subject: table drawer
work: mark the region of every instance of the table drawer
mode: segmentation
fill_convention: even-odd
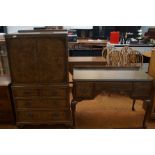
[[[97,92],[101,92],[102,90],[105,91],[118,91],[116,92],[120,91],[118,92],[125,91],[131,91],[132,89],[132,83],[130,82],[111,82],[107,81],[109,82],[103,82],[95,83],[95,91]]]
[[[49,111],[35,110],[27,110],[25,111],[16,111],[16,121],[19,122],[49,122],[56,121],[60,122],[63,121],[67,121],[71,119],[70,111],[69,110],[55,111],[51,111],[47,110]]]
[[[134,83],[133,88],[132,97],[150,97],[150,96],[152,89],[152,83],[151,82],[145,83],[147,82],[143,83],[145,82],[136,82],[138,83]]]
[[[64,99],[17,99],[16,98],[15,103],[17,109],[24,108],[60,108],[69,107],[69,101]]]
[[[85,99],[93,98],[93,83],[91,82],[76,82],[76,84],[74,85],[75,97],[77,98],[84,99],[87,98]]]

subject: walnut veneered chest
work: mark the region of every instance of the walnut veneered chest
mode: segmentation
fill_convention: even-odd
[[[71,125],[72,121],[70,113],[69,95],[68,72],[68,67],[67,63],[68,57],[67,36],[67,32],[43,32],[41,33],[38,32],[34,33],[23,33],[6,35],[6,41],[9,59],[10,69],[11,70],[12,86],[11,85],[16,111],[16,121],[17,125],[28,124],[60,124]]]

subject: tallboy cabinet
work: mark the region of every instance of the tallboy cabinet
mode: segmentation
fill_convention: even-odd
[[[10,34],[6,35],[6,42],[8,53],[9,61],[12,83],[12,91],[16,112],[16,122],[19,126],[27,124],[59,124],[72,125],[72,121],[71,116],[69,100],[68,65],[67,63],[68,59],[67,34],[66,32],[44,32],[40,33],[36,32],[34,33],[26,33]]]

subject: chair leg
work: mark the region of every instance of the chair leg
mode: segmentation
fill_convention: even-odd
[[[133,100],[132,111],[135,111],[134,105],[135,105],[136,100],[135,99]]]

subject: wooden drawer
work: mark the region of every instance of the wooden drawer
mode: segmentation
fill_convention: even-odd
[[[24,87],[12,87],[12,89],[14,97],[31,97],[31,96],[35,97],[39,96],[39,88],[37,87],[26,87],[22,86]]]
[[[114,91],[118,92],[119,90],[119,92],[123,91],[127,92],[125,91],[131,91],[132,89],[132,83],[130,82],[111,82],[107,81],[109,82],[103,82],[95,83],[95,91],[97,92],[101,92],[102,90],[105,91]]]
[[[64,98],[68,98],[69,94],[69,87],[65,86],[53,86],[51,87],[43,87],[40,91],[40,96],[45,97],[53,97]]]
[[[24,86],[22,87],[12,87],[14,97],[39,97],[37,96],[46,97],[63,98],[67,98],[69,90],[70,89],[66,86],[44,86],[28,87]]]
[[[53,111],[47,110],[49,111],[37,110],[28,110],[24,111],[23,109],[23,111],[19,110],[21,111],[16,111],[16,121],[19,122],[45,122],[45,123],[50,122],[58,122],[69,121],[71,118],[70,111],[68,110],[57,111]]]
[[[132,97],[138,97],[136,98],[141,97],[147,98],[145,97],[150,97],[150,94],[152,90],[153,92],[152,87],[152,83],[151,82],[145,83],[147,82],[143,83],[145,82],[136,82],[138,83],[134,83],[133,88]]]
[[[46,109],[51,108],[60,108],[69,107],[69,101],[64,99],[49,99],[45,98],[47,99],[17,99],[15,100],[15,104],[17,109],[24,108],[45,108],[43,109],[48,108]]]

